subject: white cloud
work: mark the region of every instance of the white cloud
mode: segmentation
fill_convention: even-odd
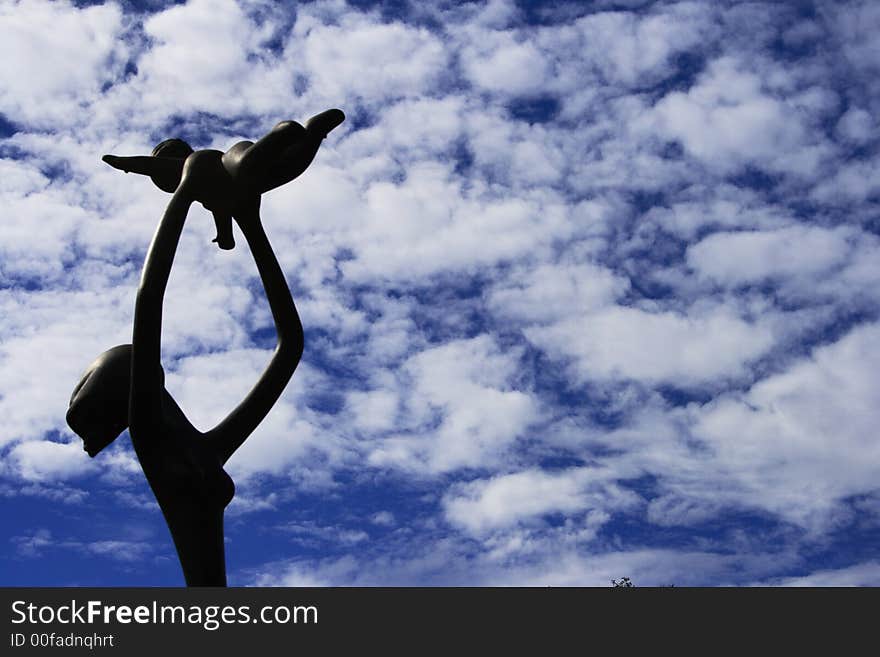
[[[250,497],[237,486],[235,496],[226,511],[226,514],[231,517],[243,515],[249,513],[261,511],[277,510],[277,505],[279,501],[279,496],[275,493],[271,493],[263,497]]]
[[[324,25],[307,15],[299,19],[291,36],[302,43],[301,49],[303,72],[307,76],[311,91],[316,97],[328,100],[357,98],[369,104],[397,97],[417,97],[428,90],[443,72],[447,64],[447,55],[440,39],[424,28],[418,28],[398,23],[378,24],[364,14],[350,13],[341,17],[340,25]]]
[[[114,561],[126,563],[142,562],[145,558],[156,550],[151,543],[143,541],[119,540],[81,541],[73,539],[57,539],[48,528],[39,528],[32,535],[16,536],[11,539],[21,557],[39,558],[45,550],[73,550],[93,556],[105,557]]]
[[[656,397],[629,399],[627,421],[611,432],[584,422],[574,427],[561,426],[549,433],[558,444],[572,450],[595,444],[612,452],[597,462],[617,474],[611,480],[647,476],[656,482],[645,510],[648,522],[663,526],[692,527],[715,521],[731,510],[756,513],[783,521],[782,527],[798,527],[805,540],[814,541],[832,529],[847,525],[859,510],[845,502],[871,494],[877,475],[873,426],[877,425],[876,345],[880,332],[874,324],[858,327],[837,342],[815,349],[810,356],[796,361],[784,371],[760,380],[745,392],[715,395],[710,402],[674,408]],[[738,546],[745,553],[757,549],[752,543]],[[865,503],[863,512],[870,513],[870,504]]]
[[[488,0],[484,6],[480,7],[478,12],[471,21],[487,27],[502,28],[506,26],[512,21],[518,18],[520,12],[514,0]]]
[[[880,161],[874,159],[856,160],[841,164],[829,179],[822,181],[811,190],[810,197],[825,203],[835,204],[840,203],[862,202],[877,194],[880,189]]]
[[[244,90],[249,88],[245,81],[252,76],[253,66],[249,65],[248,55],[258,50],[260,34],[235,0],[193,0],[183,5],[173,6],[149,17],[144,23],[144,31],[153,42],[151,48],[138,60],[139,75],[143,76],[147,88],[154,94],[167,94],[174,97],[181,111],[206,110],[217,100],[243,105],[247,97],[242,93],[224,93],[217,87],[225,87],[229,79],[238,79]],[[227,112],[235,105],[222,108]],[[193,48],[195,42],[200,46]]]
[[[138,542],[118,540],[103,540],[77,545],[79,549],[92,554],[101,556],[105,556],[117,561],[126,562],[142,562],[144,558],[155,550],[154,546],[146,542]]]
[[[67,2],[48,2],[44,0],[13,0],[0,7],[0,109],[13,120],[45,128],[67,126],[78,123],[83,108],[100,92],[102,83],[113,81],[124,63],[124,46],[119,38],[122,30],[122,14],[118,5],[112,3],[80,9]]]
[[[687,199],[674,203],[669,207],[656,207],[651,209],[642,220],[649,224],[655,224],[663,230],[690,242],[695,240],[701,232],[711,229],[771,229],[785,227],[792,222],[783,208],[768,206],[748,192],[728,184],[721,184],[710,191],[695,185],[693,192],[697,199]]]
[[[37,482],[62,480],[83,475],[95,470],[95,465],[84,451],[81,442],[60,443],[38,440],[30,440],[18,444],[9,452],[7,468],[12,467],[15,474],[27,481]]]
[[[147,17],[143,24],[143,30],[148,42],[139,53],[137,61],[138,73],[125,85],[113,89],[100,108],[99,121],[118,123],[117,115],[134,105],[138,110],[126,118],[131,124],[152,131],[171,116],[200,112],[229,117],[253,115],[269,116],[265,130],[282,118],[294,118],[304,105],[295,90],[296,75],[308,75],[309,69],[303,69],[302,53],[295,51],[291,33],[281,33],[283,20],[271,6],[265,6],[255,13],[254,3],[234,0],[194,0],[181,5],[172,6]],[[219,122],[216,127],[230,133],[235,124],[231,122]],[[282,52],[272,52],[270,42],[280,37]],[[257,12],[263,17],[260,21],[254,17]]]
[[[450,151],[456,147],[456,140],[464,134],[471,119],[468,115],[468,103],[466,97],[455,95],[438,98],[406,98],[396,102],[378,116],[376,124],[352,134],[340,147],[344,157],[359,160],[393,154],[399,159],[434,159],[439,154]]]
[[[1,272],[2,279],[8,280],[14,277],[55,278],[62,276],[65,265],[69,265],[75,256],[72,248],[74,233],[78,225],[87,221],[89,217],[84,210],[70,205],[51,190],[43,194],[20,197],[4,195],[5,206],[10,213],[19,219],[14,222],[9,222],[0,227],[0,256],[3,260]]]
[[[876,132],[875,127],[875,122],[871,115],[865,110],[857,107],[853,107],[843,114],[837,123],[836,130],[840,136],[849,141],[859,144],[869,141]]]
[[[724,285],[736,285],[755,283],[767,278],[778,277],[812,277],[817,276],[845,263],[851,251],[849,241],[854,233],[846,229],[830,230],[805,226],[793,226],[788,228],[772,231],[745,231],[730,233],[715,233],[689,248],[687,255],[688,264],[700,274]]]
[[[291,536],[291,542],[310,546],[324,543],[328,543],[352,545],[359,544],[369,540],[369,536],[364,530],[347,530],[332,526],[324,526],[311,522],[300,523],[292,522],[280,526],[274,529]]]
[[[358,427],[365,431],[372,432],[392,430],[397,424],[397,418],[400,408],[400,398],[396,391],[379,389],[364,392],[358,391],[353,392],[348,395],[347,406],[354,416],[354,420]]]
[[[405,471],[436,473],[471,467],[482,467],[502,462],[515,441],[540,417],[538,404],[529,394],[517,388],[518,358],[516,352],[504,351],[487,335],[468,340],[461,340],[427,349],[409,358],[403,366],[399,392],[402,408],[401,418],[397,423],[398,430],[369,447],[368,463],[375,466],[400,468]],[[375,424],[369,420],[360,430],[370,430]],[[354,395],[354,404],[362,403],[363,396]]]
[[[30,557],[38,557],[43,549],[53,545],[53,541],[51,531],[45,528],[37,529],[31,536],[16,536],[11,538],[11,542],[15,545],[18,552],[21,556]]]
[[[3,364],[0,375],[0,407],[5,419],[0,435],[0,445],[23,439],[35,439],[54,429],[68,433],[64,419],[70,395],[87,365],[106,349],[130,339],[130,307],[127,302],[130,291],[123,288],[109,290],[91,290],[87,292],[0,290],[0,307],[3,311],[0,323],[4,338],[0,353]]]
[[[812,356],[786,371],[757,383],[742,398],[732,397],[719,399],[701,409],[693,432],[710,449],[719,471],[726,472],[723,489],[732,491],[742,503],[770,511],[811,530],[821,530],[837,520],[839,502],[849,496],[870,492],[875,486],[880,448],[874,439],[880,418],[876,380],[880,326],[873,324],[856,328],[836,343],[816,349]]]
[[[356,258],[342,264],[342,273],[351,281],[396,280],[405,281],[447,271],[469,272],[479,267],[549,251],[552,241],[570,232],[569,211],[558,196],[552,193],[541,193],[522,198],[501,199],[488,194],[484,197],[481,189],[464,191],[462,180],[451,175],[447,166],[437,163],[411,165],[404,182],[397,184],[382,181],[372,184],[365,193],[360,226],[352,236]]]
[[[396,524],[396,520],[394,514],[388,511],[381,511],[371,515],[370,521],[375,525],[387,527],[392,527]]]
[[[589,264],[554,264],[544,263],[532,269],[523,269],[497,283],[489,297],[489,304],[497,313],[529,322],[541,322],[557,320],[564,317],[579,316],[608,305],[629,289],[629,281],[604,268]]]
[[[680,141],[687,152],[711,170],[730,171],[747,164],[812,173],[816,165],[804,149],[807,144],[804,126],[794,108],[765,89],[761,77],[733,58],[723,57],[712,62],[697,84],[686,92],[674,92],[667,95],[655,106],[652,116],[645,120],[644,128],[658,131],[669,139]],[[785,156],[799,152],[800,163],[795,163]]]
[[[267,350],[251,349],[231,350],[188,357],[180,360],[175,371],[166,374],[166,385],[194,425],[204,431],[211,429],[237,406],[257,381],[273,354]],[[308,367],[299,365],[288,389],[266,418],[229,461],[228,468],[234,479],[243,480],[260,473],[282,475],[306,456],[311,448],[317,444],[320,434],[303,407],[301,400],[303,380],[309,378]]]
[[[559,513],[569,516],[586,511],[596,511],[608,518],[608,513],[632,506],[638,499],[636,495],[619,487],[613,480],[616,473],[599,469],[586,467],[566,470],[558,473],[549,473],[539,470],[529,470],[463,484],[453,489],[444,499],[444,509],[447,520],[478,536],[484,532],[529,522],[551,513]]]
[[[89,496],[89,492],[85,490],[60,484],[53,480],[49,485],[34,483],[16,486],[4,485],[0,486],[0,496],[14,498],[19,496],[43,498],[55,502],[74,505],[83,503]]]
[[[845,587],[862,586],[875,587],[880,586],[880,564],[875,561],[869,561],[838,569],[820,570],[801,576],[785,578],[780,580],[770,580],[774,585],[790,587]]]
[[[705,8],[694,4],[681,3],[665,12],[646,16],[640,16],[626,12],[608,12],[589,15],[578,20],[574,28],[579,31],[586,56],[586,62],[599,70],[602,80],[608,83],[634,86],[648,77],[657,77],[668,72],[663,70],[674,53],[688,50],[698,45],[709,28]]]
[[[480,33],[480,39],[475,39],[470,46],[464,49],[462,62],[467,76],[476,85],[490,91],[512,95],[526,95],[536,92],[544,86],[548,71],[548,63],[541,51],[531,42],[518,42],[512,32],[485,31]]]
[[[848,91],[857,98],[861,97],[872,103],[872,108],[876,116],[878,86],[877,73],[880,68],[880,49],[874,36],[880,24],[880,8],[874,3],[867,0],[862,0],[844,4],[832,4],[822,8],[822,15],[826,18],[840,45],[840,61],[846,65],[837,70],[859,82]]]
[[[723,308],[683,315],[673,312],[648,312],[634,307],[614,306],[606,309],[564,320],[550,326],[529,328],[524,332],[531,341],[555,357],[572,359],[572,375],[581,380],[597,380],[623,378],[639,380],[648,383],[670,383],[681,386],[690,386],[717,379],[735,378],[745,374],[747,364],[765,354],[774,344],[774,334],[771,326],[747,322]]]
[[[664,550],[648,549],[591,553],[576,549],[561,550],[548,549],[529,559],[495,561],[485,555],[469,553],[466,545],[447,539],[440,539],[426,545],[418,545],[404,555],[363,555],[324,559],[268,563],[249,575],[247,582],[260,586],[368,586],[372,585],[521,586],[543,587],[584,586],[609,587],[613,579],[628,576],[638,586],[698,586],[703,580],[728,584],[748,582],[763,576],[785,563],[785,556],[773,554],[742,555],[722,554],[696,550]]]

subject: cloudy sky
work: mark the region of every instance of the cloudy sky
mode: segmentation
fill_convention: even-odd
[[[0,484],[0,585],[180,585],[184,582],[167,532],[125,435],[92,460],[63,421],[69,396],[87,363],[108,347],[130,341],[134,295],[146,247],[169,197],[140,176],[127,176],[101,163],[101,154],[143,154],[168,136],[223,150],[242,138],[258,138],[283,118],[301,120],[333,106],[347,113],[304,176],[263,198],[263,219],[306,326],[306,354],[284,396],[228,466],[238,492],[227,512],[227,566],[233,585],[596,585],[627,575],[638,585],[880,584],[880,138],[880,4],[869,2],[351,2],[276,3],[268,0],[92,1],[5,0],[0,6]],[[211,215],[193,207],[166,296],[163,353],[168,388],[197,427],[207,430],[237,404],[269,360],[276,335],[245,241],[230,253],[216,249]]]

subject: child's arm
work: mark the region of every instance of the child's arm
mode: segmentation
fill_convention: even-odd
[[[132,172],[144,175],[150,176],[154,183],[164,191],[173,193],[179,184],[185,160],[180,158],[175,158],[156,156],[131,156],[123,157],[108,154],[103,156],[102,160],[111,166],[127,173]]]
[[[264,193],[287,183],[299,176],[306,170],[313,160],[323,140],[329,132],[342,123],[346,117],[340,109],[331,109],[312,117],[306,122],[305,127],[299,139],[292,143],[283,151],[279,155],[277,160],[268,174],[264,179],[259,191]]]
[[[333,109],[317,115],[308,120],[305,127],[294,121],[281,121],[267,134],[255,143],[241,142],[225,153],[223,157],[224,166],[243,187],[251,193],[260,194],[292,181],[306,170],[314,158],[324,137],[345,119],[341,110]]]

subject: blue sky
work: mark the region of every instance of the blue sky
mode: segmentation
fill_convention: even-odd
[[[276,123],[339,106],[349,119],[329,137],[306,175],[263,198],[263,222],[288,278],[306,328],[305,357],[281,401],[228,465],[238,492],[227,513],[227,565],[232,585],[605,585],[625,575],[639,585],[880,585],[880,316],[880,154],[880,6],[870,2],[662,2],[278,3],[259,0],[68,2],[17,0],[0,6],[0,407],[1,585],[182,585],[173,547],[125,435],[93,460],[63,422],[68,398],[84,367],[104,349],[130,340],[134,294],[145,250],[168,197],[143,178],[123,175],[100,162],[103,153],[140,154],[173,135],[202,148],[227,148],[239,139],[259,137]],[[207,429],[234,407],[267,363],[274,344],[271,318],[244,241],[231,253],[215,249],[210,215],[193,209],[166,295],[163,354],[167,386],[196,426]]]

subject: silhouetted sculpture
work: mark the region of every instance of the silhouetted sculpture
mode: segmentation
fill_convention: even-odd
[[[260,194],[293,180],[309,166],[326,134],[345,120],[342,112],[334,108],[311,118],[304,127],[293,121],[282,122],[256,143],[239,142],[225,153],[213,150],[193,151],[186,142],[174,138],[158,145],[151,156],[126,157],[104,156],[104,161],[116,168],[150,176],[158,187],[173,194],[147,253],[136,300],[132,344],[116,346],[99,356],[84,374],[71,397],[67,423],[84,440],[84,448],[93,458],[128,427],[136,454],[169,527],[188,586],[226,586],[223,522],[224,510],[234,496],[234,483],[222,467],[263,419],[280,396],[298,364],[303,350],[303,329],[285,278],[263,229],[259,214]],[[232,219],[236,220],[249,245],[262,280],[278,336],[278,344],[268,366],[246,398],[216,427],[204,433],[197,430],[165,389],[160,350],[163,299],[176,249],[191,203],[198,201],[213,213],[217,229],[216,243],[223,249],[233,249]]]

